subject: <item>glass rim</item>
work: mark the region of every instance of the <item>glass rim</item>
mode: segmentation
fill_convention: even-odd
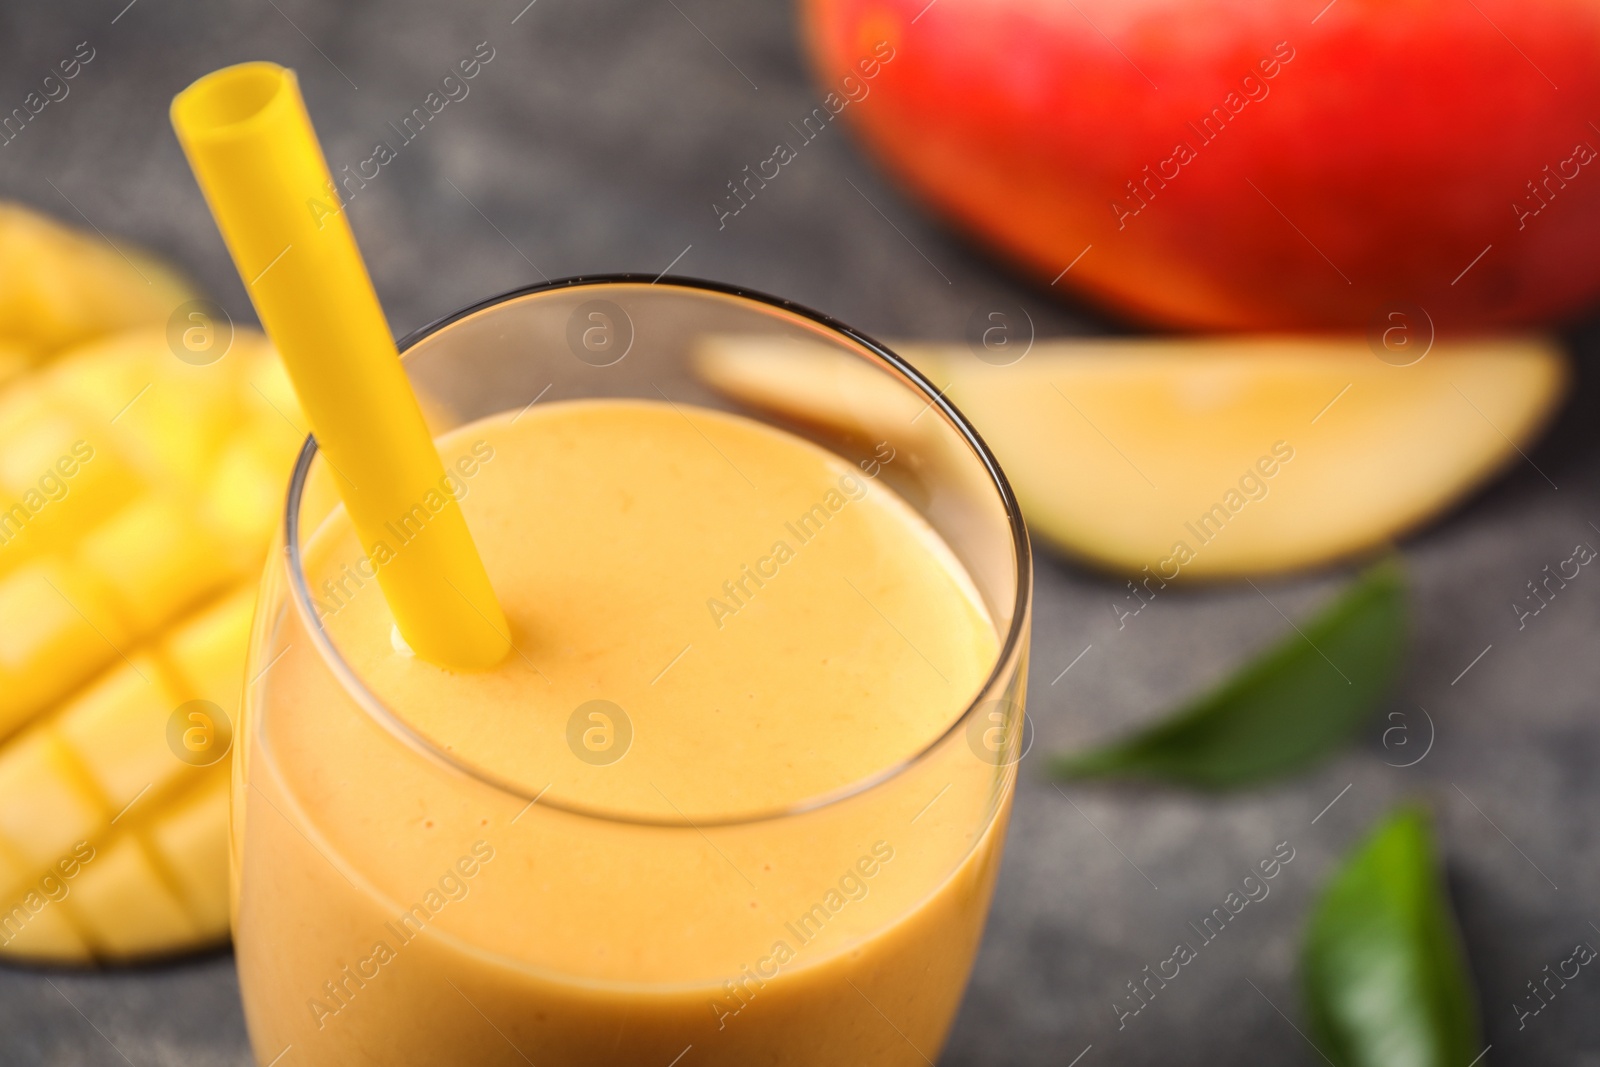
[[[299,520],[305,486],[319,446],[313,433],[307,436],[294,467],[284,509],[284,545],[291,600],[322,661],[357,705],[384,730],[414,751],[456,773],[463,774],[499,792],[575,816],[611,823],[663,828],[696,829],[761,823],[818,811],[868,792],[924,761],[972,721],[1003,685],[1012,664],[1022,655],[1032,598],[1032,562],[1029,538],[1017,500],[993,453],[964,415],[916,368],[883,344],[837,320],[798,303],[740,286],[685,276],[628,272],[565,277],[507,290],[440,317],[408,333],[396,343],[402,360],[408,351],[456,322],[523,297],[567,289],[620,285],[657,286],[737,298],[793,314],[857,344],[885,362],[942,413],[983,466],[1005,510],[1014,556],[1015,596],[1010,624],[991,670],[966,708],[939,734],[911,754],[854,781],[785,806],[738,815],[689,818],[627,814],[545,796],[551,786],[536,792],[455,756],[416,730],[367,687],[341,654],[316,613],[305,574]]]

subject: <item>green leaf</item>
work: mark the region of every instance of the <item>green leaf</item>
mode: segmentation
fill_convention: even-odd
[[[1120,742],[1088,752],[1056,757],[1051,768],[1061,776],[1075,778],[1120,776],[1166,780],[1204,788],[1238,787],[1288,772],[1312,762],[1349,739],[1387,691],[1399,671],[1405,643],[1405,588],[1398,563],[1390,558],[1368,569],[1319,615],[1253,661],[1219,687],[1189,703],[1164,720]]]
[[[1337,1067],[1466,1067],[1483,1051],[1471,981],[1449,901],[1435,861],[1427,814],[1418,807],[1404,807],[1390,814],[1348,859],[1325,889],[1310,922],[1303,957],[1304,986],[1316,1044]]]

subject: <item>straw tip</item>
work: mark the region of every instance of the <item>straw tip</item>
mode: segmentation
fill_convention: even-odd
[[[296,91],[296,79],[293,70],[269,61],[251,61],[222,68],[201,77],[174,97],[170,110],[171,120],[180,137],[198,137],[221,134],[245,127],[277,103]]]

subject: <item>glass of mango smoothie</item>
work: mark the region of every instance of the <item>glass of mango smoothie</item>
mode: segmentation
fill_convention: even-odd
[[[424,329],[401,345],[445,463],[446,477],[369,545],[359,544],[311,440],[292,481],[281,544],[265,576],[235,757],[232,894],[240,977],[254,1052],[260,1065],[445,1064],[881,1067],[935,1062],[960,1000],[990,903],[1021,753],[1031,577],[1027,538],[1006,480],[976,434],[930,384],[869,338],[791,304],[709,283],[623,276],[552,283],[494,298]],[[458,499],[508,620],[513,653],[489,671],[451,672],[410,654],[375,580],[451,497]]]

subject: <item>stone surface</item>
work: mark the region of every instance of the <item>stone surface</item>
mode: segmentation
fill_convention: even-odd
[[[1529,981],[1597,931],[1600,723],[1596,719],[1600,578],[1586,573],[1520,633],[1509,604],[1544,565],[1567,557],[1578,540],[1600,544],[1596,431],[1591,372],[1551,438],[1477,498],[1402,546],[1414,583],[1414,649],[1403,687],[1360,745],[1310,773],[1270,788],[1220,797],[1121,787],[1053,787],[1038,755],[1112,735],[1216,679],[1334,591],[1342,575],[1167,592],[1119,629],[1111,608],[1123,584],[1041,551],[1031,697],[1038,740],[1025,772],[989,934],[943,1063],[956,1066],[1323,1062],[1302,1036],[1295,967],[1300,925],[1314,890],[1342,852],[1394,801],[1419,797],[1434,808],[1479,989],[1491,1064],[1600,1064],[1600,978],[1585,974],[1520,1031],[1511,1006]],[[179,154],[165,117],[169,97],[201,73],[239,59],[270,58],[297,67],[335,168],[358,160],[481,40],[496,52],[466,99],[452,104],[352,201],[351,213],[396,332],[404,333],[475,298],[542,278],[598,271],[671,269],[784,294],[882,337],[958,338],[975,308],[1020,301],[1045,335],[1115,328],[1009,271],[899,194],[835,125],[722,228],[712,204],[821,100],[798,56],[789,6],[690,0],[498,0],[491,4],[240,2],[179,5],[163,0],[9,5],[0,16],[0,111],[7,112],[82,40],[96,50],[86,70],[0,154],[0,192],[175,256],[243,320],[250,309]],[[244,1065],[248,1058],[232,960],[224,954],[130,972],[91,974],[0,969],[0,1064]],[[1274,887],[1120,1032],[1111,1006],[1145,964],[1153,964],[1281,841],[1296,855]],[[1569,339],[1591,364],[1598,339],[1589,327]],[[1383,747],[1385,728],[1407,725],[1409,745]]]

